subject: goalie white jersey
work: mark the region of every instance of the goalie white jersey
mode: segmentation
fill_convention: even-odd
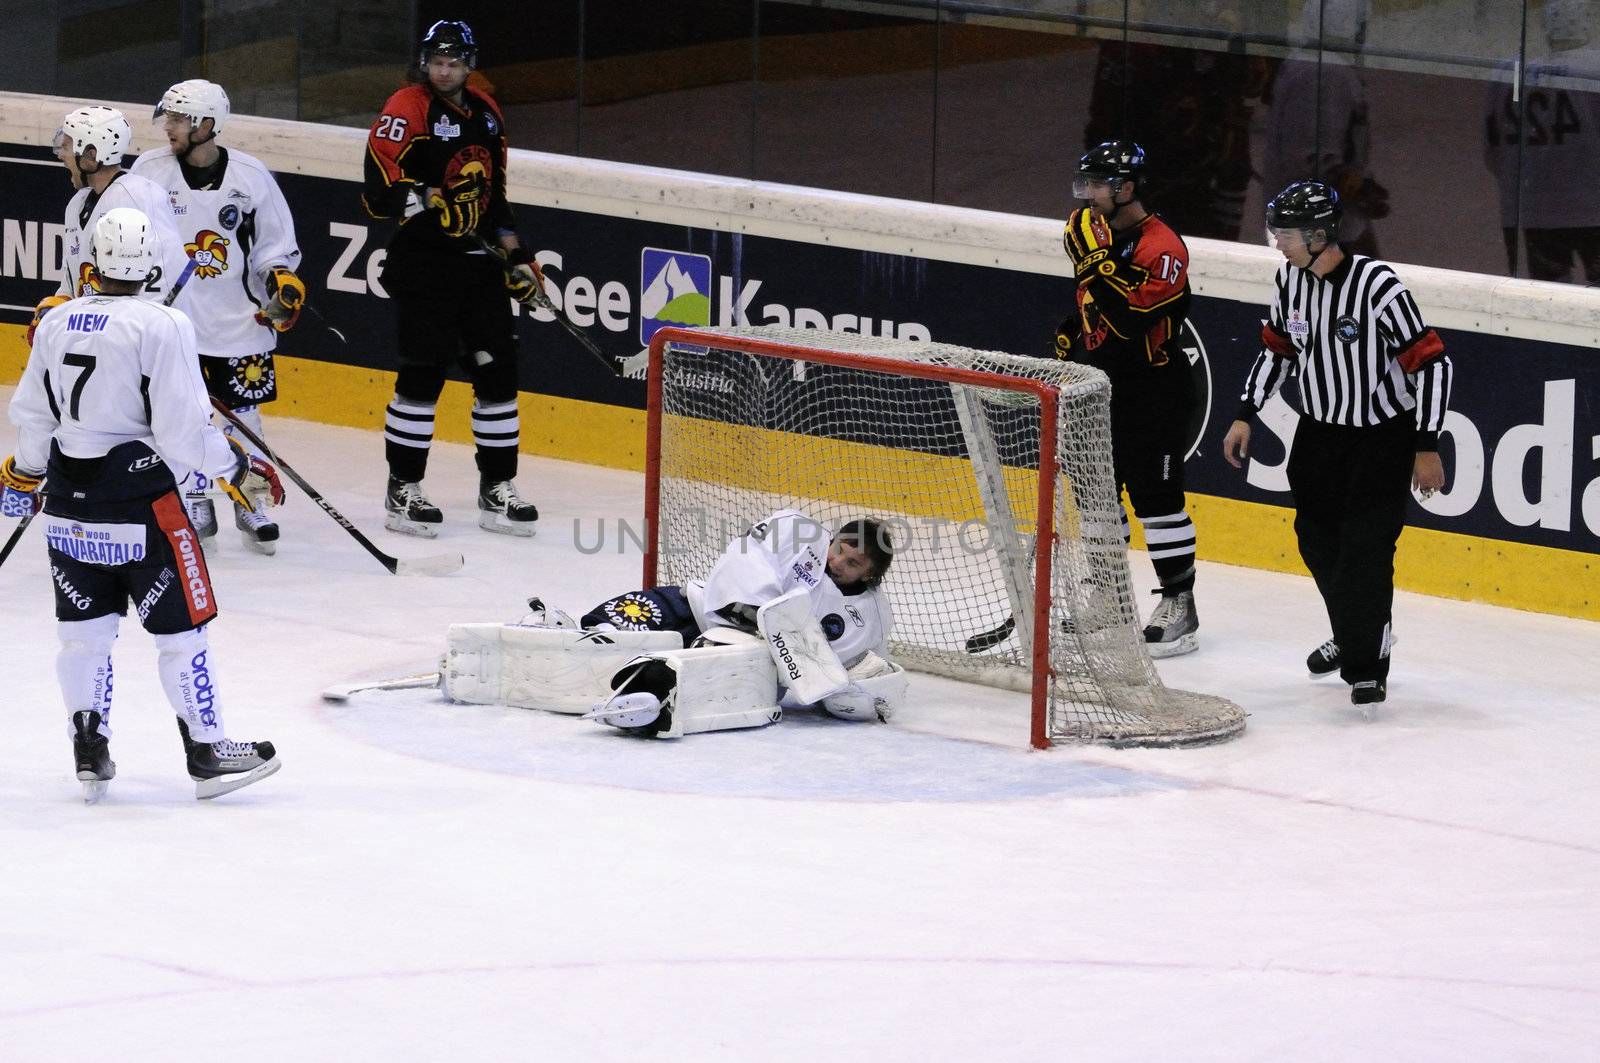
[[[840,662],[848,668],[870,651],[887,658],[887,642],[893,627],[892,610],[881,586],[846,595],[826,572],[826,558],[831,536],[824,526],[797,510],[782,510],[771,515],[726,547],[706,581],[691,581],[684,590],[702,631],[715,626],[753,628],[755,609],[801,587],[806,589],[813,613]]]
[[[200,354],[212,357],[241,357],[269,352],[275,348],[275,332],[255,319],[256,311],[268,301],[265,280],[275,266],[298,271],[301,257],[289,208],[269,169],[254,156],[225,147],[222,174],[215,187],[192,189],[169,147],[160,147],[143,153],[133,165],[133,172],[152,181],[163,190],[163,209],[176,227],[185,256],[195,259],[196,268],[183,296],[195,323]]]
[[[160,302],[182,271],[187,261],[165,192],[149,180],[127,171],[116,174],[103,193],[98,195],[89,187],[80,188],[69,202],[65,212],[63,245],[64,249],[62,274],[57,293],[73,298],[95,293],[89,282],[93,265],[92,236],[95,224],[103,214],[114,208],[131,207],[143,213],[153,226],[157,247],[157,264],[140,292],[141,297]],[[187,285],[174,304],[187,309],[192,285]]]
[[[47,467],[52,436],[68,458],[95,458],[126,442],[145,441],[162,457],[176,480],[195,468],[215,477],[233,472],[238,459],[220,431],[210,424],[211,407],[200,374],[192,326],[183,312],[132,296],[90,295],[55,307],[40,323],[28,363],[10,404],[10,416],[18,431],[15,459],[20,467],[40,471]]]

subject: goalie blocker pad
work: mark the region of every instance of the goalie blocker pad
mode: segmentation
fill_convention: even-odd
[[[757,626],[765,640],[778,674],[778,681],[788,690],[791,701],[804,704],[819,703],[849,686],[849,676],[812,612],[810,596],[805,588],[797,588],[759,607],[757,615]]]
[[[611,678],[619,669],[643,653],[682,647],[681,637],[674,632],[580,630],[571,628],[535,627],[495,623],[451,624],[441,680],[442,691],[454,701],[483,704],[502,704],[568,714],[583,714],[611,694]]]

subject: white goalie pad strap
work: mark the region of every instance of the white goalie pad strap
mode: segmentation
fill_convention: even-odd
[[[824,710],[837,718],[862,721],[877,720],[887,722],[904,701],[908,685],[908,678],[904,669],[870,651],[849,670],[851,683],[844,691],[824,699],[822,703]]]
[[[758,612],[758,625],[777,669],[779,682],[788,689],[795,700],[807,704],[819,702],[847,687],[849,680],[846,670],[827,640],[819,622],[812,614],[809,593],[805,588],[797,588],[761,606]]]
[[[671,725],[656,736],[665,739],[712,731],[763,726],[781,720],[776,669],[764,645],[755,640],[736,646],[708,646],[647,654],[648,658],[662,661],[674,670],[676,682],[667,702],[672,714]]]
[[[450,625],[447,652],[443,664],[441,686],[447,697],[459,702],[507,705],[581,715],[610,693],[610,677],[627,662],[643,653],[683,647],[681,637],[673,632],[587,631],[562,628],[530,627],[507,624],[477,623]]]

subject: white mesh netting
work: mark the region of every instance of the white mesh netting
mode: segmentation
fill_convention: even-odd
[[[1244,712],[1224,699],[1164,687],[1146,651],[1130,581],[1111,463],[1108,380],[1084,365],[927,343],[773,326],[696,330],[697,345],[667,343],[661,365],[658,513],[652,515],[658,550],[657,583],[668,584],[704,577],[727,542],[776,509],[795,508],[830,526],[864,515],[886,522],[897,550],[886,585],[895,613],[893,656],[907,668],[1035,693],[1036,737],[1126,745],[1184,745],[1223,740],[1243,731]],[[1039,506],[1040,404],[1034,394],[907,376],[911,363],[1026,378],[1048,384],[1060,405],[1049,617],[1035,614],[1034,541]],[[759,352],[761,343],[884,359],[873,365],[836,366]],[[1049,678],[1036,688],[1031,663],[1032,631],[1041,618],[1049,633]]]

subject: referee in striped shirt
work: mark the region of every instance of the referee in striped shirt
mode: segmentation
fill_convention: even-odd
[[[1287,261],[1274,278],[1276,291],[1263,331],[1263,348],[1248,374],[1239,415],[1224,438],[1224,456],[1237,468],[1248,455],[1252,419],[1292,372],[1298,376],[1301,414],[1286,470],[1296,509],[1295,526],[1300,552],[1324,600],[1333,636],[1307,660],[1315,676],[1338,669],[1358,706],[1385,701],[1389,658],[1394,550],[1405,520],[1409,487],[1426,497],[1444,485],[1444,469],[1436,447],[1449,402],[1452,367],[1439,336],[1425,324],[1411,295],[1389,265],[1363,255],[1346,255],[1335,242],[1341,214],[1337,193],[1319,181],[1291,183],[1267,205],[1269,232]]]

